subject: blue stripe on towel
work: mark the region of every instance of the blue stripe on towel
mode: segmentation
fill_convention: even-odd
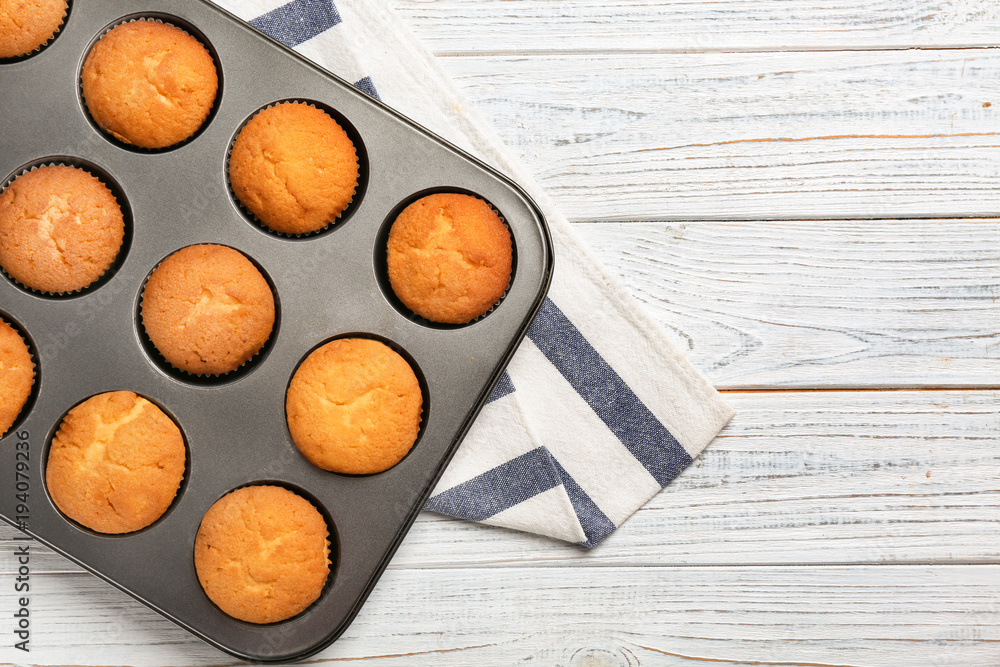
[[[341,18],[332,0],[292,0],[292,1],[250,21],[252,26],[290,47],[294,47],[324,32],[341,22]]]
[[[660,485],[664,486],[684,469],[693,460],[674,437],[656,418],[615,371],[600,355],[551,299],[547,298],[527,335],[559,371],[630,452],[650,473]]]
[[[488,404],[500,399],[512,393],[516,390],[511,377],[508,372],[504,372],[488,398],[486,403]]]
[[[372,97],[380,101],[382,100],[377,90],[371,77],[370,76],[366,76],[353,84],[358,89]]]
[[[474,521],[484,521],[539,494],[563,484],[587,538],[582,546],[593,547],[617,528],[544,446],[513,459],[430,499],[424,506],[426,510]]]
[[[611,521],[553,456],[552,460],[558,473],[562,479],[564,486],[586,536],[588,540],[582,545],[589,548],[594,546],[613,532],[617,528]]]
[[[482,521],[561,484],[551,456],[543,446],[515,458],[468,481],[453,487],[429,500],[424,506],[427,510],[473,521]]]

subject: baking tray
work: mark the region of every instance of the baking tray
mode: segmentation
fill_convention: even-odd
[[[31,58],[0,62],[0,175],[5,184],[28,167],[54,162],[87,167],[122,197],[128,230],[119,263],[96,286],[69,297],[40,296],[0,276],[0,316],[26,333],[38,366],[33,397],[12,430],[0,442],[0,517],[215,646],[245,661],[276,662],[306,658],[329,645],[346,629],[373,588],[524,335],[547,290],[553,266],[551,243],[540,211],[520,188],[502,175],[204,0],[73,0],[69,17],[55,40]],[[153,400],[175,419],[184,434],[189,457],[184,482],[170,510],[151,527],[123,536],[98,535],[63,517],[44,490],[44,461],[55,430],[68,409],[94,394],[127,389]],[[295,368],[313,348],[331,339],[354,334],[382,339],[404,354],[414,366],[425,394],[421,435],[408,456],[391,470],[370,476],[344,476],[313,467],[296,449],[286,428],[284,395]],[[321,598],[301,615],[273,625],[255,625],[228,617],[205,596],[196,577],[192,549],[201,518],[216,500],[238,487],[260,483],[282,484],[311,500],[325,514],[331,531],[331,573]],[[257,263],[274,287],[279,316],[269,345],[250,368],[219,379],[197,380],[169,370],[144,339],[137,310],[141,289],[152,268],[177,249],[202,242],[235,247]],[[164,151],[138,151],[107,137],[89,120],[79,92],[80,69],[92,43],[108,28],[130,17],[158,18],[191,32],[210,48],[220,73],[219,95],[210,119],[192,141]],[[330,231],[298,240],[266,232],[239,208],[227,185],[226,155],[241,125],[259,109],[281,100],[307,100],[333,110],[358,147],[362,175],[358,192],[348,212]],[[507,294],[493,312],[467,326],[432,325],[405,311],[388,287],[383,254],[388,227],[398,210],[418,197],[436,191],[468,192],[484,198],[501,213],[513,234],[516,268]]]

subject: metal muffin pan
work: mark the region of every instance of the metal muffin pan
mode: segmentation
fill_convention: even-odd
[[[346,629],[371,591],[508,362],[545,296],[553,265],[551,243],[541,213],[521,189],[500,174],[218,8],[200,0],[73,0],[69,18],[54,41],[33,57],[0,64],[0,87],[4,100],[0,123],[0,175],[5,184],[28,166],[52,162],[93,166],[121,192],[131,235],[115,270],[95,287],[67,297],[40,296],[0,276],[0,315],[28,335],[37,365],[34,395],[13,429],[0,442],[0,468],[8,479],[0,487],[0,518],[16,526],[27,508],[26,532],[213,645],[243,660],[274,662],[305,658],[329,645]],[[145,530],[122,536],[99,535],[63,518],[44,489],[44,465],[50,440],[66,411],[91,395],[126,389],[151,399],[176,420],[185,437],[189,458],[182,488],[167,514]],[[410,454],[390,471],[370,476],[344,476],[313,467],[295,448],[285,423],[285,392],[296,366],[320,343],[347,335],[362,335],[386,341],[412,362],[425,392],[422,431]],[[256,625],[233,619],[214,606],[201,589],[194,569],[193,546],[202,516],[216,500],[238,487],[260,483],[282,484],[311,500],[326,515],[331,534],[331,573],[322,597],[301,615],[276,624]],[[144,339],[138,312],[139,296],[149,272],[172,251],[197,243],[223,244],[240,250],[262,268],[274,286],[279,320],[268,346],[250,368],[223,377],[198,380],[165,370]],[[195,138],[173,149],[152,152],[128,149],[99,131],[88,118],[79,93],[80,69],[91,45],[106,28],[133,15],[155,17],[192,31],[212,52],[220,69],[220,92],[213,115]],[[359,141],[363,180],[348,213],[328,232],[303,238],[283,238],[263,230],[240,209],[228,189],[225,158],[237,131],[254,112],[278,100],[311,100],[336,110]],[[514,237],[516,269],[504,301],[486,316],[464,327],[433,326],[405,311],[388,289],[380,240],[400,205],[433,191],[457,191],[478,194],[501,212]],[[28,508],[19,505],[20,481],[28,482]],[[24,474],[15,489],[14,470]]]

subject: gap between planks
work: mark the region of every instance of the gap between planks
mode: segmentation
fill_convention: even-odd
[[[883,215],[873,216],[850,216],[832,217],[826,216],[790,215],[784,216],[778,215],[765,217],[757,216],[738,217],[734,216],[702,216],[658,214],[650,217],[635,216],[609,217],[568,220],[574,225],[624,224],[632,223],[641,224],[670,223],[757,223],[761,224],[797,222],[878,222],[934,221],[944,224],[969,222],[1000,223],[1000,217],[993,215],[964,215],[960,214],[950,215],[925,214],[890,216]],[[788,139],[788,141],[799,141],[799,139]],[[785,139],[771,139],[776,142]]]
[[[789,54],[798,53],[843,53],[909,51],[952,51],[1000,49],[1000,46],[992,45],[962,44],[951,45],[893,46],[889,45],[866,47],[793,45],[784,48],[772,46],[752,47],[700,48],[647,48],[543,49],[472,51],[458,51],[434,50],[434,56],[439,58],[516,57],[578,56],[583,57],[606,56],[716,54],[750,54],[773,53]]]
[[[831,387],[827,386],[814,388],[803,387],[799,388],[782,386],[754,388],[716,386],[718,393],[732,394],[803,393],[864,393],[887,392],[915,392],[966,391],[995,391],[1000,389],[1000,384],[997,385],[943,386],[932,385],[907,387],[906,386],[866,387]]]
[[[483,564],[466,566],[444,565],[415,565],[389,566],[394,570],[404,570],[409,572],[432,571],[438,572],[445,571],[467,572],[471,570],[479,570],[490,571],[505,565],[514,566],[506,569],[531,570],[565,569],[582,570],[611,569],[696,569],[700,570],[750,568],[810,568],[853,567],[882,567],[903,568],[993,566],[1000,565],[1000,559],[943,560],[910,561],[903,563],[868,561],[838,561],[797,563],[765,562],[755,562],[751,565],[736,563],[645,563],[639,562],[626,565],[616,562],[590,562],[583,564],[576,562],[550,562],[531,563],[512,559],[507,561],[498,560],[488,565]],[[48,570],[42,572],[32,573],[32,577],[102,577],[85,570]],[[575,548],[570,545],[565,545],[569,548]]]
[[[716,0],[698,3],[661,0],[609,4],[600,0],[567,0],[558,3],[544,0],[481,0],[475,4],[458,0],[392,0],[388,5],[437,53],[584,51],[656,53],[666,49],[725,52],[863,50],[990,47],[996,45],[995,25],[999,16],[994,4],[980,0],[965,0],[858,3],[819,3],[814,0]]]

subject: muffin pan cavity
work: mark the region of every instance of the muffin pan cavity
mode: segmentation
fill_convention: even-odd
[[[402,316],[419,325],[433,329],[448,330],[465,328],[480,322],[499,308],[513,287],[517,273],[518,258],[516,234],[502,212],[484,197],[474,192],[457,188],[438,187],[427,189],[411,195],[397,204],[383,221],[374,246],[373,262],[376,279],[385,300]],[[430,320],[414,312],[404,304],[394,290],[389,276],[388,259],[388,242],[393,226],[400,214],[412,204],[433,194],[457,194],[476,198],[486,203],[499,218],[510,234],[511,252],[510,277],[506,288],[489,310],[467,322],[454,324]]]
[[[222,101],[224,86],[223,68],[218,53],[209,39],[191,23],[174,15],[158,12],[141,12],[120,17],[96,33],[82,55],[78,67],[78,92],[80,109],[91,125],[102,137],[120,148],[134,152],[152,154],[177,150],[196,140],[210,125],[217,113]],[[97,121],[88,104],[85,93],[84,72],[89,56],[93,53],[94,47],[111,31],[123,25],[142,21],[146,21],[176,28],[196,40],[207,52],[214,64],[216,79],[216,90],[212,104],[204,120],[189,136],[165,146],[151,147],[143,147],[114,134],[106,129]],[[143,70],[143,64],[136,63],[130,70],[137,72]],[[161,95],[166,91],[157,89]],[[153,76],[150,71],[146,76]]]
[[[269,336],[252,356],[236,368],[226,372],[195,372],[186,370],[172,364],[156,345],[148,332],[143,313],[144,300],[150,279],[165,261],[192,246],[187,246],[171,253],[156,263],[144,280],[135,302],[135,328],[138,339],[150,362],[166,375],[178,381],[195,386],[215,386],[227,384],[244,378],[264,362],[276,342],[281,327],[281,304],[273,281],[261,264],[249,255],[229,246],[220,246],[227,250],[237,252],[254,267],[269,288],[273,302],[274,317]],[[192,296],[192,307],[176,326],[180,329],[199,325],[198,317],[202,312],[212,310],[212,301],[221,297],[222,303],[218,303],[218,310],[239,313],[243,305],[240,300],[247,295],[242,285],[229,286],[213,285],[210,290],[205,288],[197,296],[197,301]],[[180,344],[183,339],[179,336],[169,341]],[[207,330],[204,335],[211,335],[211,331]],[[203,244],[213,246],[219,244]]]
[[[31,386],[26,398],[14,417],[8,429],[0,431],[0,439],[17,432],[20,426],[31,411],[38,395],[41,382],[41,371],[35,344],[32,339],[20,324],[7,313],[0,309],[0,328],[5,330],[0,332],[0,350],[3,349],[3,338],[8,326],[26,347],[32,365],[33,375]],[[15,356],[18,352],[19,341],[13,340],[12,345]],[[11,395],[7,394],[4,399],[11,400]],[[9,387],[4,391],[10,391]],[[4,427],[0,424],[0,430]]]
[[[286,389],[285,414],[290,447],[306,458],[311,464],[335,474],[357,477],[381,474],[403,463],[418,445],[428,423],[430,398],[427,380],[414,358],[395,342],[376,335],[362,332],[344,334],[325,340],[306,353],[293,372]],[[366,442],[350,441],[358,433],[349,429],[323,432],[323,445],[330,446],[335,439],[350,443],[344,446],[364,448],[369,437],[374,440],[380,437],[380,428],[385,422],[397,428],[403,424],[416,426],[398,446],[406,450],[400,454],[385,453],[387,461],[376,469],[352,472],[321,465],[315,459],[326,459],[316,451],[315,438],[295,438],[308,430],[300,423],[302,412],[302,400],[313,400],[314,407],[335,406],[326,416],[331,421],[335,419],[343,423],[365,421],[375,411],[385,411],[384,419],[375,419],[372,431],[366,425],[362,437]],[[360,368],[343,357],[351,355],[338,354],[341,366],[328,366],[324,377],[322,365],[311,369],[313,383],[328,390],[331,394],[317,397],[315,387],[307,389],[300,385],[294,392],[292,384],[306,382],[303,364],[321,350],[330,348],[334,342],[351,343],[355,341],[381,344],[409,368],[398,368],[406,377],[391,387],[381,387],[370,379],[356,376],[369,370]],[[393,419],[408,408],[408,421]],[[403,392],[405,387],[409,402],[393,395]],[[412,384],[406,388],[407,373],[412,373]],[[362,404],[357,412],[352,409]]]
[[[234,493],[253,487],[275,487],[291,493],[304,500],[318,512],[326,528],[328,547],[328,573],[315,600],[304,609],[290,616],[265,624],[270,627],[278,627],[295,622],[297,618],[309,613],[318,606],[334,587],[340,560],[339,553],[339,541],[336,526],[328,509],[305,489],[287,481],[275,479],[265,479],[252,481],[229,490],[213,503],[212,507],[218,505],[220,501]],[[225,613],[206,591],[203,584],[202,593],[221,613]],[[276,537],[272,536],[267,541],[274,543],[289,538],[287,534]],[[196,571],[199,557],[196,537],[196,546],[193,554]],[[253,627],[258,624],[236,619],[247,627]],[[204,516],[198,528],[200,533],[204,524]]]
[[[117,203],[122,215],[124,226],[122,241],[114,259],[105,271],[93,282],[79,289],[60,292],[50,292],[32,288],[23,284],[12,276],[0,264],[0,273],[9,281],[20,289],[40,298],[58,300],[72,299],[90,294],[99,289],[113,279],[128,257],[133,235],[133,219],[128,198],[116,179],[96,164],[80,157],[65,155],[53,155],[36,159],[22,165],[8,174],[0,190],[0,196],[20,177],[43,167],[56,166],[72,167],[83,171],[98,179],[112,194]]]
[[[28,42],[24,41],[25,35],[18,39],[2,38],[8,40],[0,52],[2,54],[8,51],[23,51],[19,53],[11,53],[7,55],[0,55],[0,66],[16,63],[36,56],[51,46],[58,37],[69,19],[73,6],[73,0],[65,0],[65,8],[59,24],[54,27],[54,32],[49,36],[39,33],[41,36],[31,41],[35,46]],[[13,49],[15,41],[22,48]],[[0,26],[0,33],[4,32],[1,28],[8,28],[12,26]],[[46,21],[46,24],[51,26],[52,22]],[[28,51],[23,52],[26,47]],[[43,33],[48,31],[43,29]],[[44,37],[44,41],[40,41]]]
[[[25,288],[8,277],[0,278],[0,316],[23,333],[36,363],[32,394],[13,427],[0,438],[0,470],[17,470],[16,492],[0,488],[0,517],[214,646],[244,661],[276,663],[307,659],[339,638],[362,607],[522,340],[548,289],[553,265],[551,242],[539,208],[508,178],[209,3],[201,0],[159,0],[155,12],[137,0],[73,0],[73,14],[44,56],[0,67],[0,88],[23,101],[0,114],[0,174],[8,182],[32,167],[55,163],[82,168],[105,184],[119,203],[125,223],[124,241],[113,265],[96,283],[76,293],[52,297]],[[164,514],[144,528],[116,536],[86,528],[60,512],[45,483],[49,447],[69,409],[92,397],[123,389],[156,404],[182,431],[187,458],[179,490]],[[205,595],[194,565],[198,528],[214,503],[236,488],[271,484],[293,491],[320,511],[331,535],[331,571],[317,599],[289,618],[273,623],[244,621],[225,612]],[[90,118],[80,89],[83,64],[98,39],[113,27],[138,18],[159,20],[184,30],[208,49],[216,66],[220,87],[207,120],[189,140],[160,150],[138,149],[109,136]],[[438,325],[416,317],[396,301],[386,273],[386,242],[392,221],[409,202],[437,191],[467,194],[488,203],[509,231],[513,246],[511,278],[505,292],[485,314],[465,325]],[[322,345],[348,338],[379,342],[397,355],[394,376],[409,365],[408,397],[420,392],[401,428],[414,442],[376,473],[335,472],[313,465],[292,440],[286,403],[293,376],[310,353]],[[307,103],[334,119],[354,145],[358,160],[358,184],[344,211],[328,226],[306,235],[282,235],[264,228],[242,207],[229,182],[229,156],[242,127],[262,110],[289,101]],[[208,245],[236,250],[258,270],[274,299],[274,322],[264,345],[242,366],[223,374],[194,374],[169,364],[146,333],[141,306],[155,270],[180,249]],[[196,310],[233,313],[252,301],[236,285],[220,296],[214,291],[186,296]],[[182,318],[170,325],[179,333],[195,321]],[[250,330],[237,323],[228,331],[239,339]],[[361,368],[380,355],[363,353]],[[359,405],[377,395],[364,390]]]
[[[245,218],[254,228],[279,238],[295,240],[311,240],[341,228],[352,217],[364,198],[369,179],[369,167],[368,156],[364,141],[355,126],[341,113],[330,105],[313,99],[299,98],[289,98],[272,102],[258,109],[244,120],[232,137],[226,154],[225,175],[229,193],[234,204]],[[350,140],[356,153],[358,166],[357,182],[353,193],[345,208],[330,222],[317,230],[304,233],[289,233],[278,231],[261,221],[240,198],[234,188],[231,175],[233,150],[234,146],[248,124],[261,113],[286,104],[300,104],[320,110],[339,125]],[[272,165],[277,170],[279,165]]]
[[[46,480],[44,486],[46,498],[62,519],[82,534],[98,538],[126,539],[134,537],[153,530],[168,517],[183,497],[190,477],[191,463],[191,452],[183,428],[174,415],[163,405],[149,396],[137,395],[142,401],[148,402],[148,406],[157,409],[159,420],[168,420],[179,436],[184,458],[181,476],[177,487],[164,511],[146,525],[133,530],[117,532],[100,531],[86,525],[67,515],[59,506],[50,487],[51,478],[48,477],[50,457],[53,451],[53,442],[69,415],[75,411],[79,417],[79,413],[104,394],[125,393],[129,390],[118,390],[98,394],[84,398],[68,408],[56,422],[46,438],[42,456],[42,478]],[[110,444],[106,441],[109,434],[112,439],[117,426],[112,430],[100,426],[92,432],[84,431],[83,439],[94,442],[98,448],[107,448]],[[133,465],[140,474],[145,467],[156,468],[163,461],[138,463]],[[137,415],[125,413],[119,416],[117,420],[123,423],[125,428]],[[137,434],[133,431],[126,439],[135,438]],[[102,501],[94,498],[92,504],[97,505]],[[81,483],[77,478],[72,485]],[[105,454],[109,459],[113,455]],[[154,483],[152,479],[145,483]],[[116,467],[120,467],[124,464],[119,463]]]

